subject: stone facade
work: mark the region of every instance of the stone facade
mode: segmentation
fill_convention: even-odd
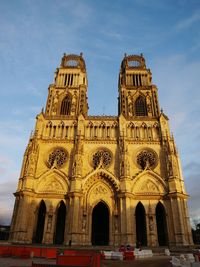
[[[118,116],[88,116],[87,89],[87,76],[85,63],[82,55],[63,55],[60,67],[56,70],[54,83],[49,86],[46,107],[36,118],[36,124],[34,133],[31,137],[25,152],[17,190],[11,228],[10,241],[16,243],[68,244],[70,242],[77,245],[113,245],[128,244],[135,245],[137,242],[148,246],[184,246],[192,244],[191,231],[189,220],[187,204],[188,195],[185,190],[180,161],[173,137],[170,133],[168,119],[159,107],[157,88],[151,81],[152,77],[151,72],[146,66],[143,55],[125,55],[122,61],[119,76],[119,91]]]

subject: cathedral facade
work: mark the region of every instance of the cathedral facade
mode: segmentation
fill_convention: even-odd
[[[179,157],[173,137],[170,133],[168,118],[159,107],[157,88],[152,82],[152,73],[146,66],[143,55],[125,55],[122,61],[119,76],[118,116],[88,116],[87,87],[87,75],[85,63],[82,55],[63,55],[60,67],[56,69],[54,83],[49,86],[46,107],[36,118],[36,125],[25,152],[17,189],[15,193],[15,203],[11,226],[10,241],[14,243],[28,243],[87,245],[113,245],[128,244],[135,245],[139,243],[144,246],[186,246],[192,244],[191,230],[187,205],[188,196],[185,190],[183,177]]]

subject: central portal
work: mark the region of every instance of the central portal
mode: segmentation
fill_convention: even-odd
[[[109,212],[107,207],[103,202],[99,202],[94,208],[92,214],[92,245],[108,245],[109,243]]]

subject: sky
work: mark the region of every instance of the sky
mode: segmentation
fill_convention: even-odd
[[[153,83],[157,85],[160,105],[170,120],[170,127],[175,139],[181,159],[186,188],[190,198],[188,203],[191,217],[195,219],[200,218],[200,122],[199,118],[200,106],[200,0],[63,0],[0,0],[0,115],[0,224],[10,224],[14,203],[14,198],[13,194],[16,190],[24,152],[31,132],[34,128],[36,115],[45,107],[48,89],[54,78],[54,72],[59,65],[63,53],[70,54],[78,54],[82,51],[86,64],[89,84],[88,89],[89,115],[117,115],[118,75],[121,62],[125,52],[129,55],[143,53],[147,67],[152,70]]]

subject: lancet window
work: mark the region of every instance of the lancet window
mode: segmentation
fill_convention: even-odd
[[[147,110],[146,103],[145,99],[141,96],[140,96],[136,99],[135,104],[135,115],[138,116],[147,116]]]
[[[70,115],[71,111],[71,101],[72,103],[70,95],[67,95],[63,100],[61,106],[60,114],[63,115]]]

